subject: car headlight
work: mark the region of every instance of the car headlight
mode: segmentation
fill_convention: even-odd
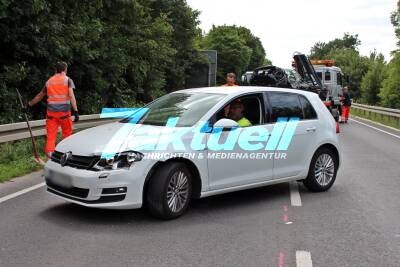
[[[135,162],[142,160],[144,156],[142,153],[134,151],[123,151],[125,152],[117,153],[114,157],[110,158],[102,158],[92,167],[95,169],[100,171],[103,170],[113,170],[127,168],[128,170],[130,166]]]

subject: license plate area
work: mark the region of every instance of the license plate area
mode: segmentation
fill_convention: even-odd
[[[50,169],[45,177],[45,179],[50,183],[48,184],[53,184],[64,188],[69,189],[73,187],[72,184],[72,177],[64,174],[62,173],[55,172],[51,170]]]

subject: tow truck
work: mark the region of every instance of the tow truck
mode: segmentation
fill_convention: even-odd
[[[335,118],[338,122],[342,109],[343,83],[344,75],[342,71],[339,67],[335,66],[335,60],[310,60],[319,78],[323,85],[328,91],[328,99],[324,102],[327,107],[330,108],[332,115],[333,113]]]
[[[334,61],[310,61],[303,53],[295,52],[293,56],[292,69],[284,69],[272,65],[259,67],[252,71],[247,71],[242,77],[242,85],[278,87],[297,89],[311,91],[318,94],[337,122],[339,121],[341,106],[340,97],[342,93],[342,89],[341,87],[343,75],[339,67],[333,67]]]

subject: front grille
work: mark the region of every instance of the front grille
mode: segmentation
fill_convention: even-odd
[[[85,156],[73,155],[72,153],[72,155],[68,160],[65,166],[68,166],[79,169],[91,169],[94,165],[96,162],[100,160],[100,156]],[[60,164],[61,158],[62,157],[64,153],[58,151],[54,151],[51,156],[51,160],[55,162]]]
[[[89,189],[83,188],[74,187],[68,188],[58,185],[54,184],[53,182],[48,179],[46,179],[46,182],[47,186],[53,189],[63,193],[69,195],[76,197],[83,198],[87,198],[87,197],[89,193]]]

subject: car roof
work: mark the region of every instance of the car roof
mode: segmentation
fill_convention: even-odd
[[[212,93],[230,95],[232,96],[239,95],[246,93],[269,92],[279,92],[296,93],[309,96],[318,94],[311,92],[302,90],[283,88],[272,87],[252,86],[218,86],[216,87],[208,87],[188,89],[180,90],[172,93],[181,93],[185,92],[192,93]]]

